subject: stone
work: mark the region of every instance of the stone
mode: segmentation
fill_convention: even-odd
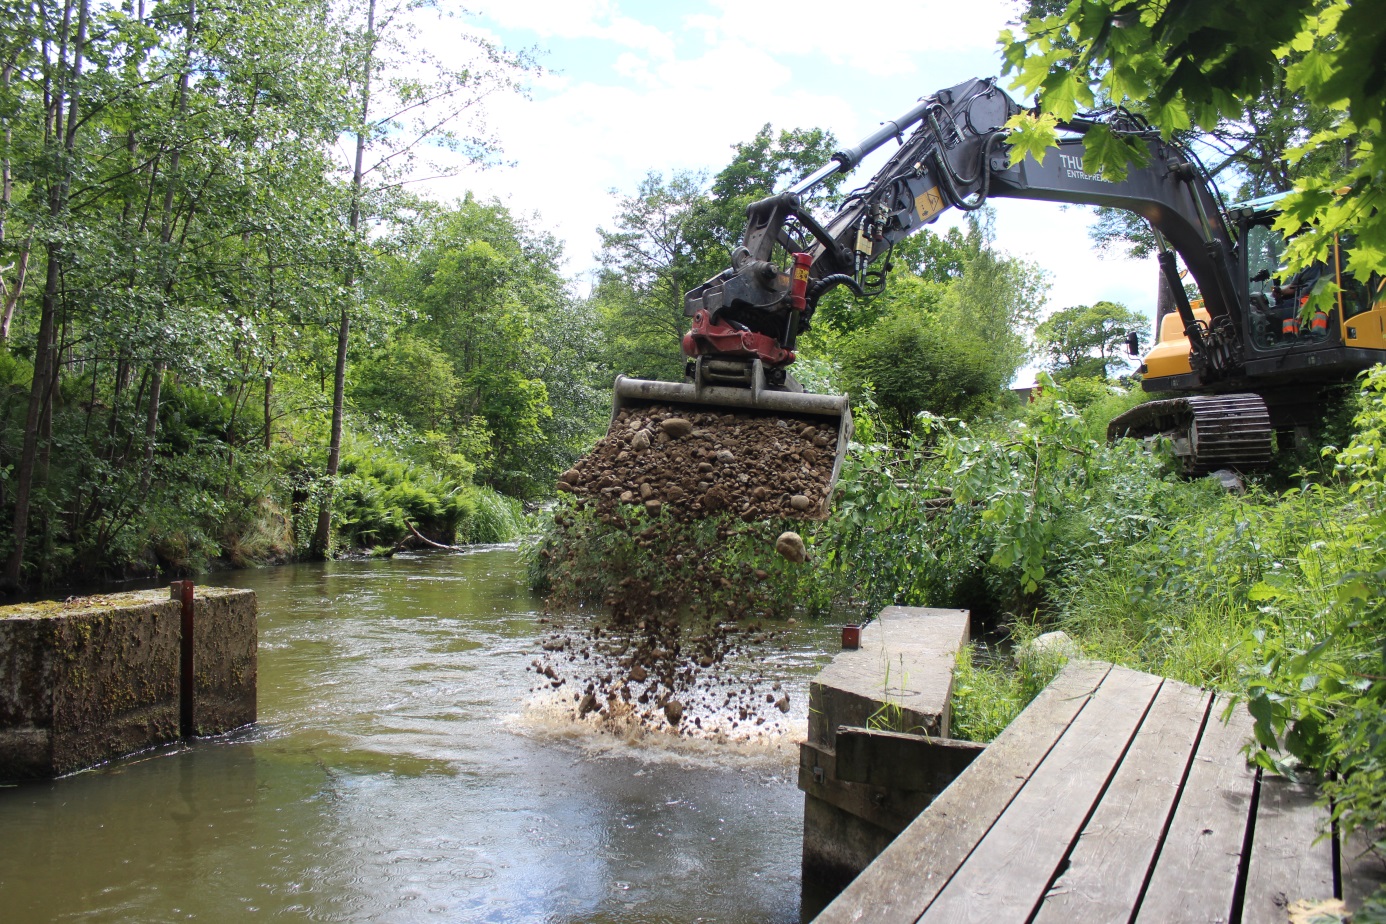
[[[793,563],[803,563],[807,557],[807,552],[805,544],[801,536],[797,532],[787,531],[779,536],[776,542],[776,551],[782,556]]]
[[[1017,649],[1015,657],[1018,662],[1031,658],[1055,658],[1072,659],[1080,656],[1080,650],[1075,641],[1062,630],[1054,630],[1040,635]]]
[[[688,419],[677,417],[670,417],[660,422],[660,429],[671,438],[678,439],[689,435],[693,429],[692,423]]]
[[[670,725],[674,726],[678,726],[682,720],[684,709],[683,704],[674,698],[665,703],[663,710],[666,718]]]
[[[734,462],[736,458],[735,454],[731,450],[723,449],[717,451],[715,455],[716,460],[724,464]]]
[[[591,712],[596,710],[598,707],[595,695],[591,692],[586,692],[582,698],[578,707],[578,714],[580,718],[584,717]]]
[[[651,499],[646,501],[644,505],[647,514],[651,516],[658,516],[661,512],[663,506],[662,502],[656,499]]]
[[[649,450],[651,443],[649,433],[644,430],[640,430],[633,435],[631,439],[630,446],[632,450],[640,451]]]
[[[790,506],[797,511],[804,512],[810,509],[812,505],[812,501],[806,495],[800,494],[796,494],[790,497]]]
[[[580,483],[581,474],[575,469],[570,468],[562,473],[559,477],[559,481],[571,485],[575,485]]]
[[[181,604],[165,589],[0,607],[0,721],[0,780],[53,778],[179,738],[180,734],[180,672]],[[194,597],[193,647],[195,662],[190,732],[195,735],[217,735],[256,721],[257,649],[256,600],[252,591],[197,587]]]

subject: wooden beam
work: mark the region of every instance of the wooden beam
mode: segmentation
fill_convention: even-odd
[[[1310,786],[1263,774],[1260,786],[1252,849],[1242,913],[1243,924],[1283,924],[1288,918],[1288,906],[1300,898],[1318,902],[1334,898],[1333,847],[1330,836],[1316,842],[1318,834],[1328,826],[1328,811],[1315,805],[1315,789]]]
[[[865,783],[894,791],[927,792],[935,795],[945,789],[985,749],[985,745],[972,742],[846,726],[840,726],[836,732],[836,770],[838,779],[847,782]]]
[[[1224,698],[1215,702],[1136,917],[1137,922],[1225,922],[1233,919],[1233,904],[1256,778],[1255,771],[1249,767],[1242,749],[1252,734],[1252,719],[1243,706],[1238,708],[1225,726],[1220,718],[1227,704]]]

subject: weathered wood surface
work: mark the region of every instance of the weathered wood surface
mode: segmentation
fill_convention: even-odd
[[[827,924],[934,921],[1039,922],[1283,922],[1293,901],[1335,898],[1335,854],[1330,839],[1318,840],[1326,819],[1311,790],[1250,768],[1244,751],[1253,723],[1246,711],[1186,685],[1105,664],[1073,661],[1039,697],[816,919]],[[1379,860],[1343,843],[1336,881],[1349,908],[1359,905],[1386,876]]]
[[[1109,665],[1077,664],[1062,672],[1025,711],[1026,722],[1013,722],[971,765],[966,772],[945,791],[815,920],[827,924],[853,924],[862,920],[879,924],[911,924],[917,920],[1049,752],[1054,743],[1084,706],[1109,672]]]
[[[1163,684],[1142,727],[1100,803],[1075,845],[1066,868],[1044,899],[1036,924],[1071,924],[1082,910],[1083,921],[1127,922],[1138,899],[1189,767],[1190,757],[1207,718],[1211,695],[1179,684]]]
[[[836,732],[836,774],[838,779],[850,783],[863,783],[893,791],[940,793],[985,749],[977,743],[863,728],[842,726]]]
[[[1256,778],[1242,750],[1252,734],[1252,720],[1244,709],[1236,711],[1227,725],[1219,720],[1226,704],[1218,700],[1213,707],[1213,717],[1206,723],[1177,808],[1166,835],[1136,921],[1143,922],[1198,921],[1221,922],[1230,921]],[[1313,832],[1305,832],[1306,844],[1313,839]]]
[[[1261,779],[1254,832],[1254,848],[1251,853],[1242,916],[1243,924],[1283,924],[1288,918],[1288,907],[1298,899],[1323,901],[1334,898],[1333,844],[1329,838],[1306,842],[1306,833],[1321,830],[1327,826],[1327,810],[1315,805],[1316,792],[1310,786],[1268,776]]]
[[[833,749],[837,726],[865,727],[884,724],[897,731],[948,738],[948,716],[954,660],[969,636],[969,613],[965,610],[904,607],[887,607],[862,630],[859,650],[839,653],[810,684],[809,742]],[[824,696],[824,689],[831,688],[832,696]],[[883,702],[889,711],[882,715]]]
[[[1024,786],[1025,799],[1013,801],[979,843],[921,919],[930,922],[991,922],[999,920],[1026,920],[1045,893],[1053,875],[1106,786],[1113,769],[1134,736],[1160,686],[1159,678],[1130,671],[1107,677],[1082,711],[1077,715]]]

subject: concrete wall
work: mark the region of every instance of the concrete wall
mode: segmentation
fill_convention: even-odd
[[[15,780],[58,777],[125,754],[177,739],[180,731],[180,678],[181,606],[165,589],[0,607],[0,779]],[[218,734],[255,721],[256,651],[256,602],[253,592],[219,588],[198,588],[194,608],[194,729],[197,734]]]

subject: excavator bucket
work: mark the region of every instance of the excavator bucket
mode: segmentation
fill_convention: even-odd
[[[848,397],[769,388],[765,383],[762,369],[756,362],[748,387],[709,384],[701,376],[698,383],[678,383],[618,376],[615,381],[610,432],[614,432],[617,421],[624,410],[655,405],[668,405],[742,416],[772,417],[820,424],[829,423],[836,432],[835,450],[830,478],[820,507],[808,514],[815,519],[825,519],[829,512],[832,491],[839,477],[849,444],[854,432]],[[788,381],[790,389],[800,387],[791,377]]]

